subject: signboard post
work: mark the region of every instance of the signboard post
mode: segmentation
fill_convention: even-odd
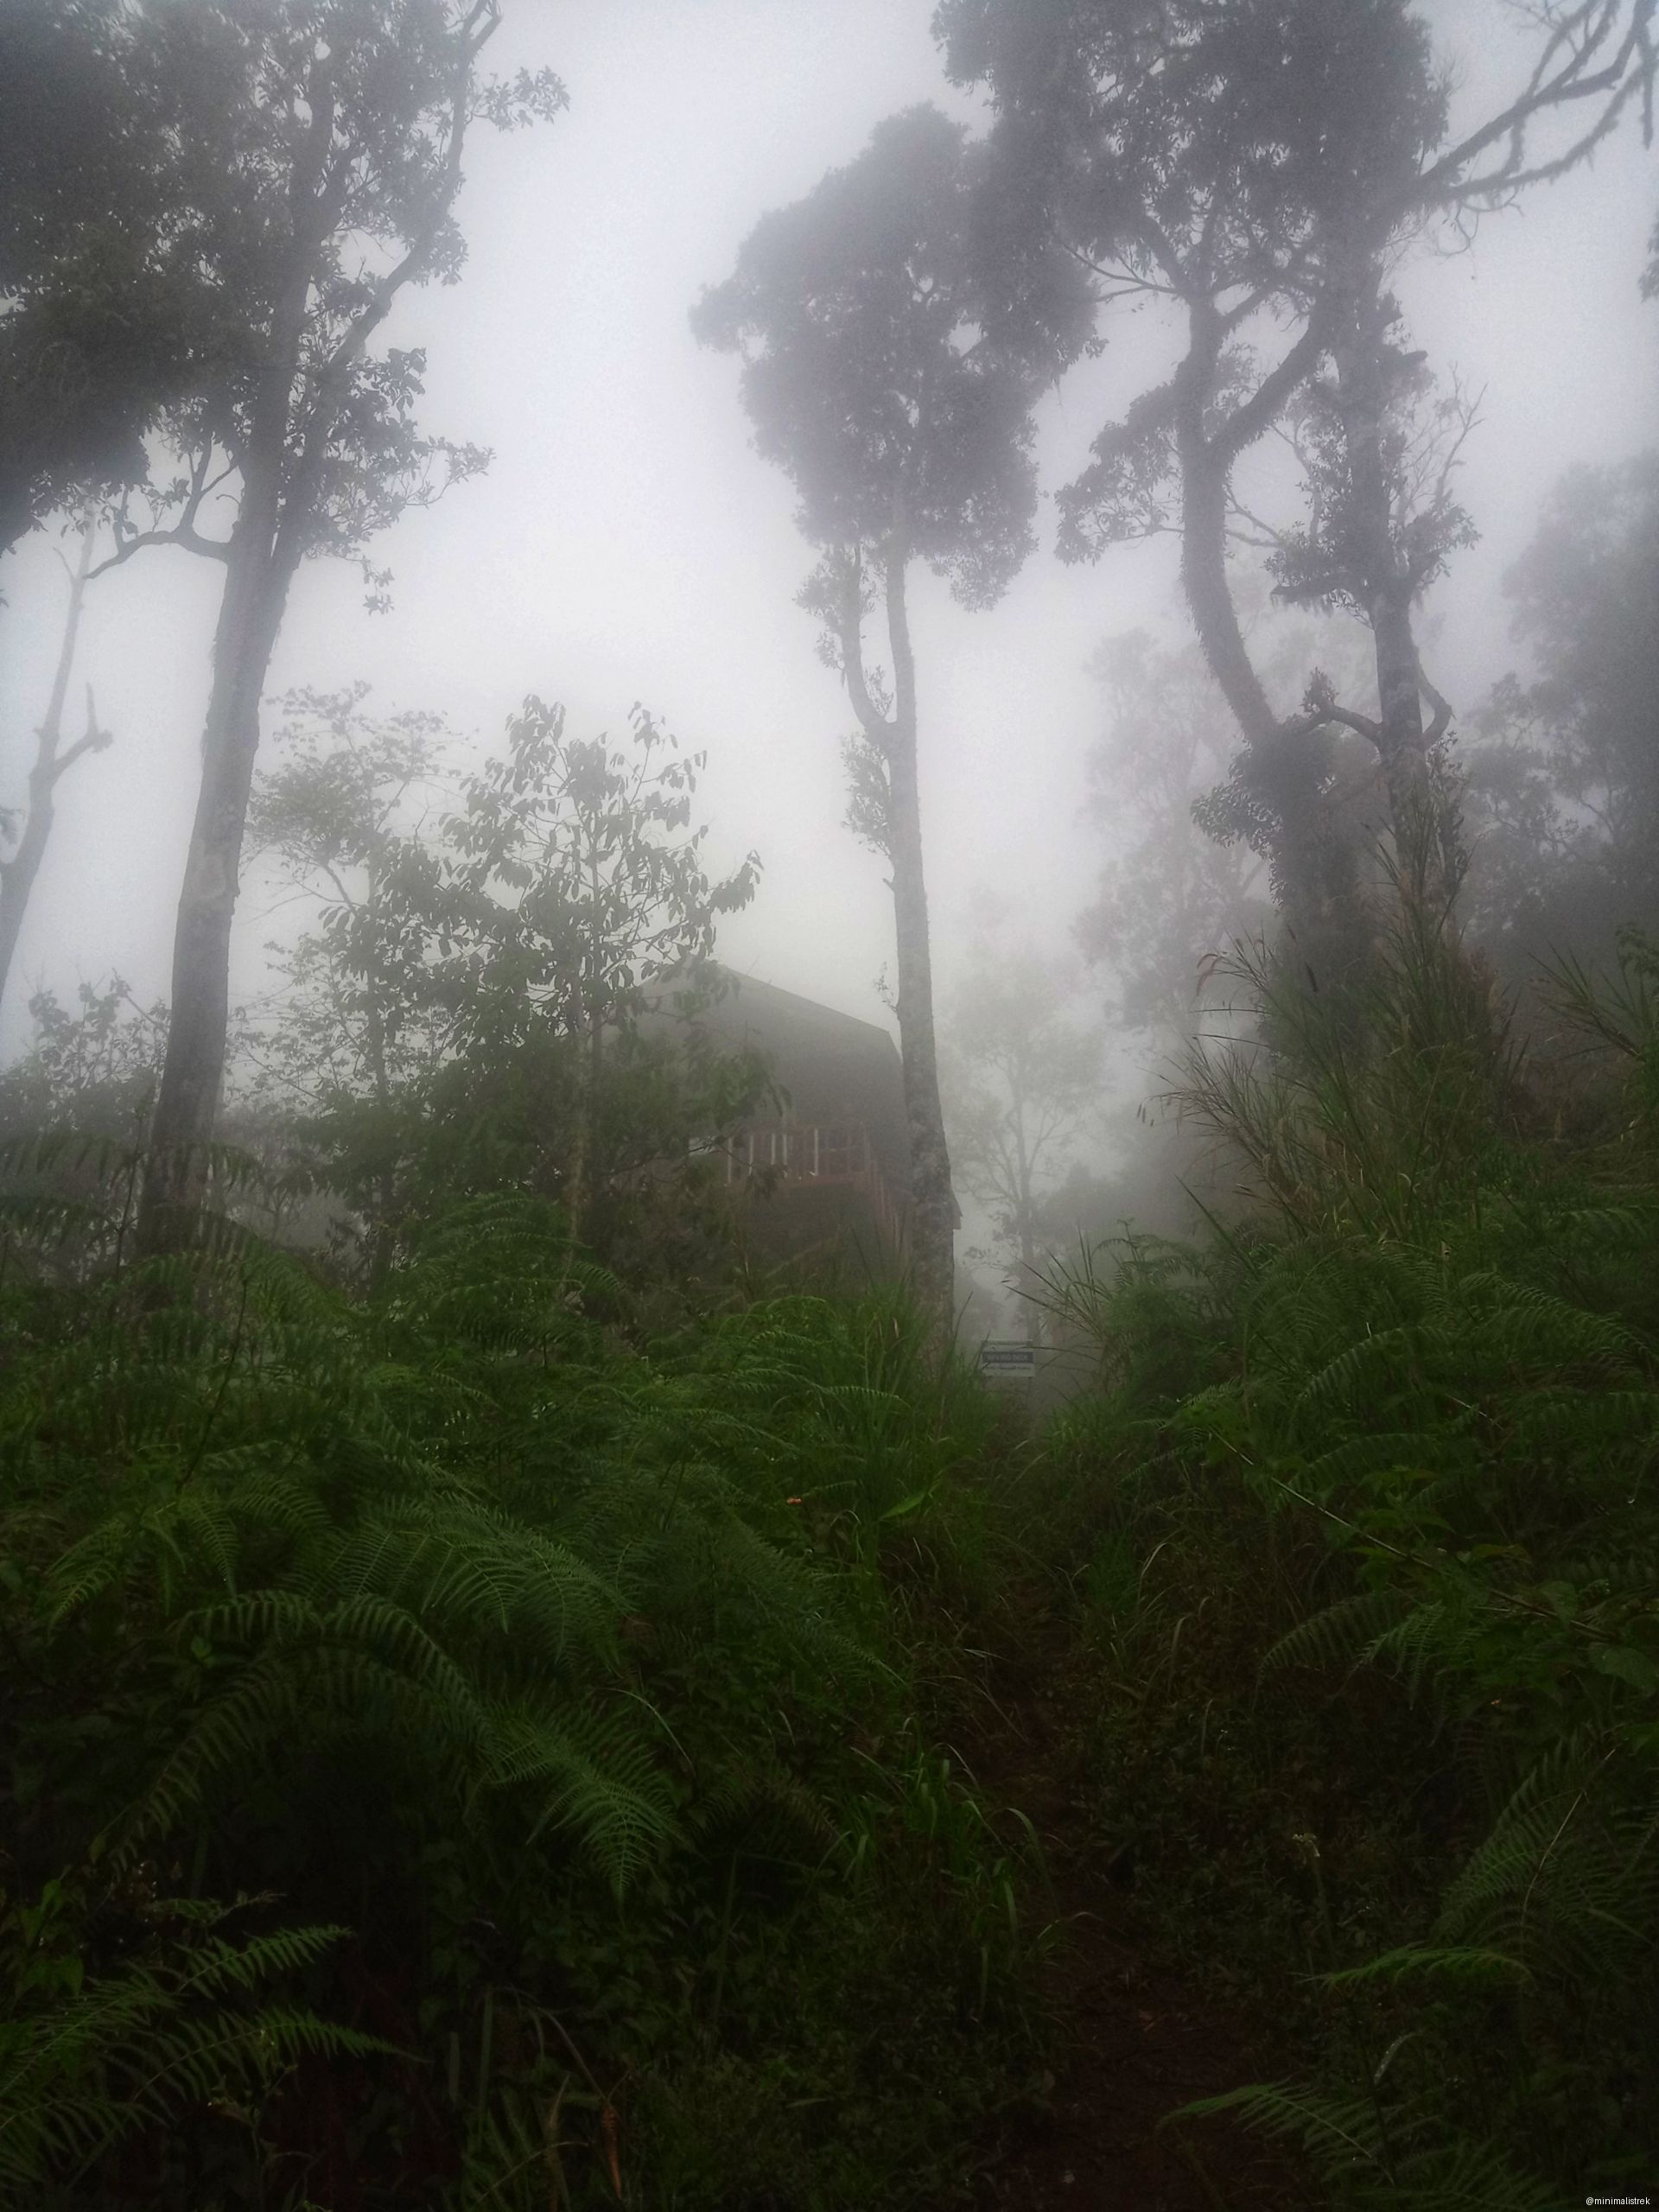
[[[982,1375],[988,1379],[1008,1381],[1030,1381],[1035,1374],[1037,1348],[1028,1342],[987,1341],[980,1349],[979,1365]]]

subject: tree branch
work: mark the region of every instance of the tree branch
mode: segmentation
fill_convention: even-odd
[[[1272,372],[1262,379],[1249,400],[1242,404],[1209,441],[1211,448],[1230,463],[1270,427],[1298,386],[1309,376],[1326,346],[1329,314],[1322,302],[1313,309],[1300,337]]]
[[[870,689],[863,660],[860,554],[855,548],[849,564],[841,603],[837,612],[837,636],[841,648],[842,672],[855,713],[868,741],[886,757],[887,744],[894,725],[879,710]]]
[[[111,518],[117,547],[111,556],[88,571],[88,582],[126,563],[136,552],[151,545],[175,544],[203,556],[228,561],[229,542],[204,537],[195,528],[196,518],[207,496],[235,472],[231,463],[210,479],[208,473],[214,453],[212,438],[194,458],[190,484],[178,522],[169,528],[133,532],[127,528],[122,513]]]
[[[89,730],[68,747],[55,761],[51,779],[54,787],[73,762],[84,755],[108,749],[113,741],[112,733],[98,730]]]
[[[1364,737],[1380,750],[1384,743],[1385,733],[1382,723],[1356,711],[1333,704],[1316,719],[1320,721],[1333,722],[1350,728]]]
[[[1433,720],[1425,736],[1425,747],[1431,748],[1445,736],[1452,719],[1453,710],[1450,703],[1426,676],[1420,654],[1417,660],[1417,678],[1420,690],[1433,710]]]
[[[1650,99],[1655,60],[1649,27],[1656,0],[1635,0],[1630,27],[1611,58],[1599,70],[1590,70],[1591,60],[1606,41],[1623,10],[1622,0],[1586,0],[1553,29],[1524,90],[1510,104],[1421,174],[1396,204],[1401,215],[1414,207],[1467,201],[1566,172],[1592,152],[1637,88]],[[1608,111],[1555,161],[1528,169],[1525,165],[1526,127],[1540,113],[1604,94],[1610,95]],[[1459,179],[1459,173],[1486,149],[1508,137],[1510,148],[1503,162],[1483,177]],[[1640,60],[1636,74],[1622,83],[1634,57]],[[1552,63],[1565,47],[1567,57],[1552,71]]]
[[[176,545],[203,556],[226,562],[229,558],[228,542],[207,538],[182,522],[170,529],[148,531],[123,537],[116,551],[89,570],[89,582],[123,564],[139,550],[156,545]]]
[[[1255,513],[1236,497],[1230,490],[1227,502],[1230,512],[1251,526],[1247,530],[1230,526],[1227,534],[1233,541],[1262,550],[1279,550],[1284,549],[1285,533]]]

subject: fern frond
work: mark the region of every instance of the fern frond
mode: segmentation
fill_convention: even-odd
[[[1263,1676],[1292,1664],[1330,1668],[1362,1659],[1410,1605],[1409,1598],[1391,1588],[1358,1593],[1338,1602],[1300,1624],[1271,1646],[1260,1662]]]
[[[1324,1974],[1321,1978],[1325,1986],[1334,1988],[1357,1986],[1376,1981],[1395,1983],[1420,1977],[1441,1979],[1456,1986],[1489,1987],[1493,1985],[1529,1980],[1529,1969],[1520,1961],[1489,1948],[1409,1945],[1385,1952],[1359,1966]]]
[[[1324,2171],[1377,2177],[1385,2171],[1383,2133],[1376,2106],[1365,2097],[1327,2095],[1294,2081],[1249,2085],[1182,2105],[1168,2114],[1160,2125],[1230,2113],[1268,2137],[1293,2139],[1315,2157]]]
[[[573,1713],[563,1724],[523,1707],[491,1713],[484,1726],[484,1771],[488,1781],[497,1788],[522,1788],[536,1782],[552,1785],[531,1834],[551,1822],[570,1828],[619,1893],[680,1834],[673,1790],[646,1744],[627,1720]]]

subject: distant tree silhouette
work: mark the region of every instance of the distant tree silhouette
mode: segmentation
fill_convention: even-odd
[[[951,1007],[944,1055],[948,1105],[961,1184],[989,1213],[1007,1281],[1016,1289],[1027,1287],[1043,1251],[1044,1203],[1072,1162],[1078,1137],[1100,1103],[1102,1037],[1079,1023],[1071,1011],[1066,963],[1001,940],[1002,917],[976,941]]]
[[[823,554],[800,600],[822,625],[822,652],[843,677],[858,721],[849,823],[891,864],[897,951],[897,997],[911,1151],[911,1245],[918,1293],[942,1332],[951,1316],[956,1208],[940,1099],[918,772],[918,702],[906,582],[918,561],[943,575],[963,606],[989,607],[1032,549],[1036,496],[1029,410],[1036,392],[1080,339],[1088,308],[1083,287],[1058,253],[1036,255],[1025,315],[1001,320],[980,278],[974,232],[979,162],[963,130],[928,106],[887,119],[856,162],[830,174],[803,201],[765,217],[741,247],[734,276],[703,296],[692,321],[702,342],[743,354],[742,394],[760,453],[785,470],[798,493],[798,526]],[[866,647],[871,625],[886,632],[882,666]]]
[[[1100,434],[1091,466],[1062,496],[1061,551],[1074,559],[1156,530],[1179,531],[1185,591],[1205,652],[1247,742],[1250,806],[1218,809],[1214,827],[1250,837],[1272,857],[1281,902],[1317,924],[1330,903],[1305,862],[1317,845],[1317,784],[1303,741],[1334,720],[1360,731],[1376,747],[1388,779],[1407,884],[1438,899],[1454,878],[1432,759],[1450,711],[1424,680],[1411,620],[1414,600],[1469,526],[1445,487],[1413,469],[1421,359],[1407,349],[1386,278],[1404,248],[1437,222],[1467,221],[1585,161],[1634,103],[1646,114],[1654,77],[1653,0],[1547,0],[1532,16],[1532,65],[1514,96],[1453,140],[1447,86],[1424,20],[1406,1],[1176,0],[1154,10],[1102,0],[1060,10],[1007,0],[944,0],[935,18],[953,79],[988,89],[998,113],[989,162],[1004,217],[987,230],[1004,296],[1020,301],[1019,240],[1058,234],[1093,275],[1104,307],[1167,300],[1185,326],[1179,367]],[[1310,386],[1317,415],[1306,524],[1285,548],[1284,591],[1302,601],[1353,606],[1372,630],[1379,711],[1363,715],[1313,673],[1303,712],[1287,720],[1274,713],[1237,620],[1226,558],[1236,469],[1247,453]]]
[[[96,518],[90,512],[84,522],[78,563],[69,573],[70,587],[62,640],[45,715],[36,732],[36,746],[22,808],[0,811],[0,842],[10,849],[0,851],[0,999],[3,996],[29,904],[54,829],[56,789],[66,772],[85,755],[108,748],[111,734],[99,726],[92,688],[86,688],[86,731],[66,747],[62,744],[63,727],[96,531]]]
[[[484,452],[422,435],[415,421],[425,356],[414,349],[369,350],[402,290],[412,283],[456,279],[465,252],[453,215],[468,126],[480,118],[504,126],[555,113],[564,94],[546,73],[493,86],[479,74],[481,52],[499,22],[499,0],[324,0],[297,9],[270,0],[203,0],[188,8],[155,7],[143,56],[151,92],[177,122],[179,188],[200,258],[222,296],[237,338],[205,392],[164,417],[181,470],[173,485],[118,521],[117,563],[151,546],[175,546],[221,563],[225,573],[203,747],[202,780],[178,912],[171,988],[172,1024],[139,1224],[140,1247],[155,1250],[185,1234],[205,1188],[204,1141],[211,1133],[225,1066],[229,944],[264,684],[294,579],[303,561],[321,555],[360,558],[370,538],[404,512],[486,465]],[[208,526],[217,506],[228,504],[232,518],[223,537]],[[385,582],[365,567],[372,592]]]
[[[1515,611],[1513,629],[1534,663],[1530,677],[1506,675],[1475,721],[1478,741],[1468,751],[1466,807],[1474,835],[1471,921],[1503,965],[1520,977],[1531,957],[1568,949],[1587,960],[1605,957],[1621,924],[1659,931],[1659,454],[1649,451],[1623,464],[1570,471],[1546,501],[1534,540],[1504,579]]]

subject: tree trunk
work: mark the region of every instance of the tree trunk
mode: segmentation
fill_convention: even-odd
[[[948,1342],[954,1320],[954,1236],[957,1221],[938,1080],[929,925],[923,864],[917,748],[915,676],[906,601],[906,552],[901,542],[894,542],[887,560],[886,609],[894,677],[893,713],[885,741],[889,774],[889,833],[897,957],[897,1002],[910,1154],[910,1243],[915,1293],[940,1345]]]
[[[212,686],[202,743],[202,779],[177,912],[168,1047],[150,1139],[149,1159],[137,1230],[139,1251],[149,1255],[186,1241],[203,1199],[226,1052],[230,944],[239,882],[239,862],[259,735],[259,709],[294,569],[274,554],[268,504],[250,483],[231,543],[226,582],[214,644]]]
[[[256,391],[238,515],[224,556],[226,572],[213,648],[212,683],[202,743],[202,778],[175,924],[168,1036],[137,1229],[138,1253],[150,1255],[188,1241],[206,1192],[210,1145],[222,1085],[228,1027],[228,965],[243,839],[259,736],[258,709],[308,519],[302,499],[284,501],[289,441],[315,256],[334,216],[315,196],[332,132],[334,111],[325,60],[314,83],[314,113],[291,189],[298,216]]]
[[[598,1103],[602,1074],[603,1014],[590,1010],[582,1040],[576,1119],[569,1175],[566,1208],[569,1232],[573,1243],[580,1243],[586,1230],[591,1205],[594,1163],[596,1151]]]
[[[79,563],[73,575],[64,634],[46,715],[39,729],[35,761],[29,776],[24,825],[15,854],[0,867],[0,997],[3,1001],[23,920],[54,824],[55,786],[65,771],[83,752],[102,749],[110,741],[96,728],[89,690],[87,733],[65,756],[59,753],[64,712],[73,668],[95,533],[95,524],[90,513],[84,527]]]
[[[1342,855],[1332,844],[1320,799],[1314,734],[1306,729],[1287,731],[1259,679],[1239,622],[1226,566],[1227,461],[1207,449],[1196,421],[1182,421],[1179,436],[1183,493],[1181,572],[1184,591],[1206,662],[1243,734],[1249,784],[1268,817],[1268,856],[1278,903],[1289,925],[1309,947],[1323,947],[1348,934],[1353,888]]]
[[[1395,541],[1393,487],[1387,453],[1387,424],[1394,357],[1388,341],[1389,315],[1375,258],[1357,250],[1350,253],[1351,276],[1333,354],[1348,474],[1349,527],[1374,646],[1379,705],[1378,746],[1387,791],[1401,891],[1407,902],[1438,916],[1448,912],[1455,887],[1456,870],[1446,812],[1432,776],[1421,702],[1421,682],[1412,623],[1413,580]]]
[[[588,988],[586,992],[578,1071],[576,1118],[565,1205],[571,1243],[579,1244],[585,1230],[591,1202],[594,1164],[597,1151],[599,1103],[603,1066],[603,950],[600,916],[600,875],[596,846],[590,842],[588,867],[590,933],[588,952]]]
[[[1030,1301],[1029,1293],[1037,1274],[1038,1251],[1034,1227],[1035,1205],[1031,1164],[1026,1145],[1022,1116],[1016,1104],[1019,1197],[1018,1227],[1020,1264],[1020,1287],[1025,1301],[1025,1316],[1027,1342],[1037,1346],[1044,1342],[1044,1318],[1041,1308]]]
[[[1359,957],[1364,937],[1352,850],[1334,831],[1320,792],[1319,737],[1305,718],[1286,724],[1275,712],[1257,673],[1240,625],[1226,564],[1230,454],[1213,446],[1204,433],[1204,390],[1196,381],[1179,394],[1175,415],[1182,486],[1181,574],[1184,591],[1205,661],[1243,734],[1243,779],[1262,813],[1273,892],[1302,969],[1315,980],[1341,980]]]
[[[1240,626],[1226,569],[1227,467],[1207,450],[1198,422],[1189,420],[1187,404],[1182,404],[1178,437],[1182,474],[1181,578],[1187,602],[1207,664],[1249,746],[1262,747],[1271,741],[1280,724],[1253,664]],[[1190,404],[1193,416],[1198,411],[1196,399]]]
[[[380,1118],[381,1141],[387,1144],[393,1124],[393,1101],[386,1040],[385,976],[378,957],[380,947],[381,867],[378,852],[371,859],[365,900],[370,958],[367,977],[366,1036],[369,1066],[374,1099]],[[378,1294],[389,1278],[395,1250],[398,1187],[396,1165],[387,1160],[374,1180],[374,1214],[369,1228],[367,1288],[372,1298]]]

